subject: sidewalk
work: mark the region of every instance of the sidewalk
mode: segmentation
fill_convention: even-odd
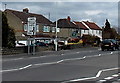
[[[83,47],[81,48],[71,49],[67,50],[53,51],[46,51],[36,52],[33,56],[32,52],[31,54],[25,53],[20,54],[8,55],[2,55],[2,59],[7,58],[18,58],[25,57],[23,58],[27,57],[25,58],[30,57],[45,56],[43,55],[47,56],[54,55],[59,55],[65,53],[66,53],[70,52],[68,53],[72,52],[76,51],[74,52],[79,51],[92,50],[100,48],[98,47]],[[72,51],[71,52],[71,50],[72,50]]]

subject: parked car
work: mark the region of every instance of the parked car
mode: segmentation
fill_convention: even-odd
[[[46,43],[37,41],[35,44],[37,46],[48,46]]]
[[[104,51],[105,49],[110,50],[117,50],[115,49],[119,50],[119,45],[117,41],[113,39],[106,39],[102,41],[101,44],[101,50]]]
[[[16,47],[24,47],[25,45],[26,44],[20,43],[16,43]]]

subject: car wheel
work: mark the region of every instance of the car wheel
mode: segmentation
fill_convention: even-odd
[[[114,47],[111,49],[114,51],[117,49]]]
[[[103,50],[105,49],[101,48],[102,51],[105,51]]]

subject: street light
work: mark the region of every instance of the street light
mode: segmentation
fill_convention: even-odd
[[[56,21],[56,32],[55,36],[56,34],[55,43],[55,51],[59,50],[56,48],[58,48],[57,43],[57,19]]]
[[[55,35],[56,35],[55,38],[55,51],[59,50],[56,48],[58,48],[57,43],[57,25],[58,27],[57,20],[57,9],[56,12],[56,28],[55,32],[56,30]],[[56,9],[57,7],[57,1],[56,3]]]

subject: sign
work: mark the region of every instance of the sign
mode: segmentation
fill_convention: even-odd
[[[28,21],[27,25],[28,23],[27,30],[27,35],[36,35],[37,30],[36,21],[36,17],[30,17],[29,16]]]

